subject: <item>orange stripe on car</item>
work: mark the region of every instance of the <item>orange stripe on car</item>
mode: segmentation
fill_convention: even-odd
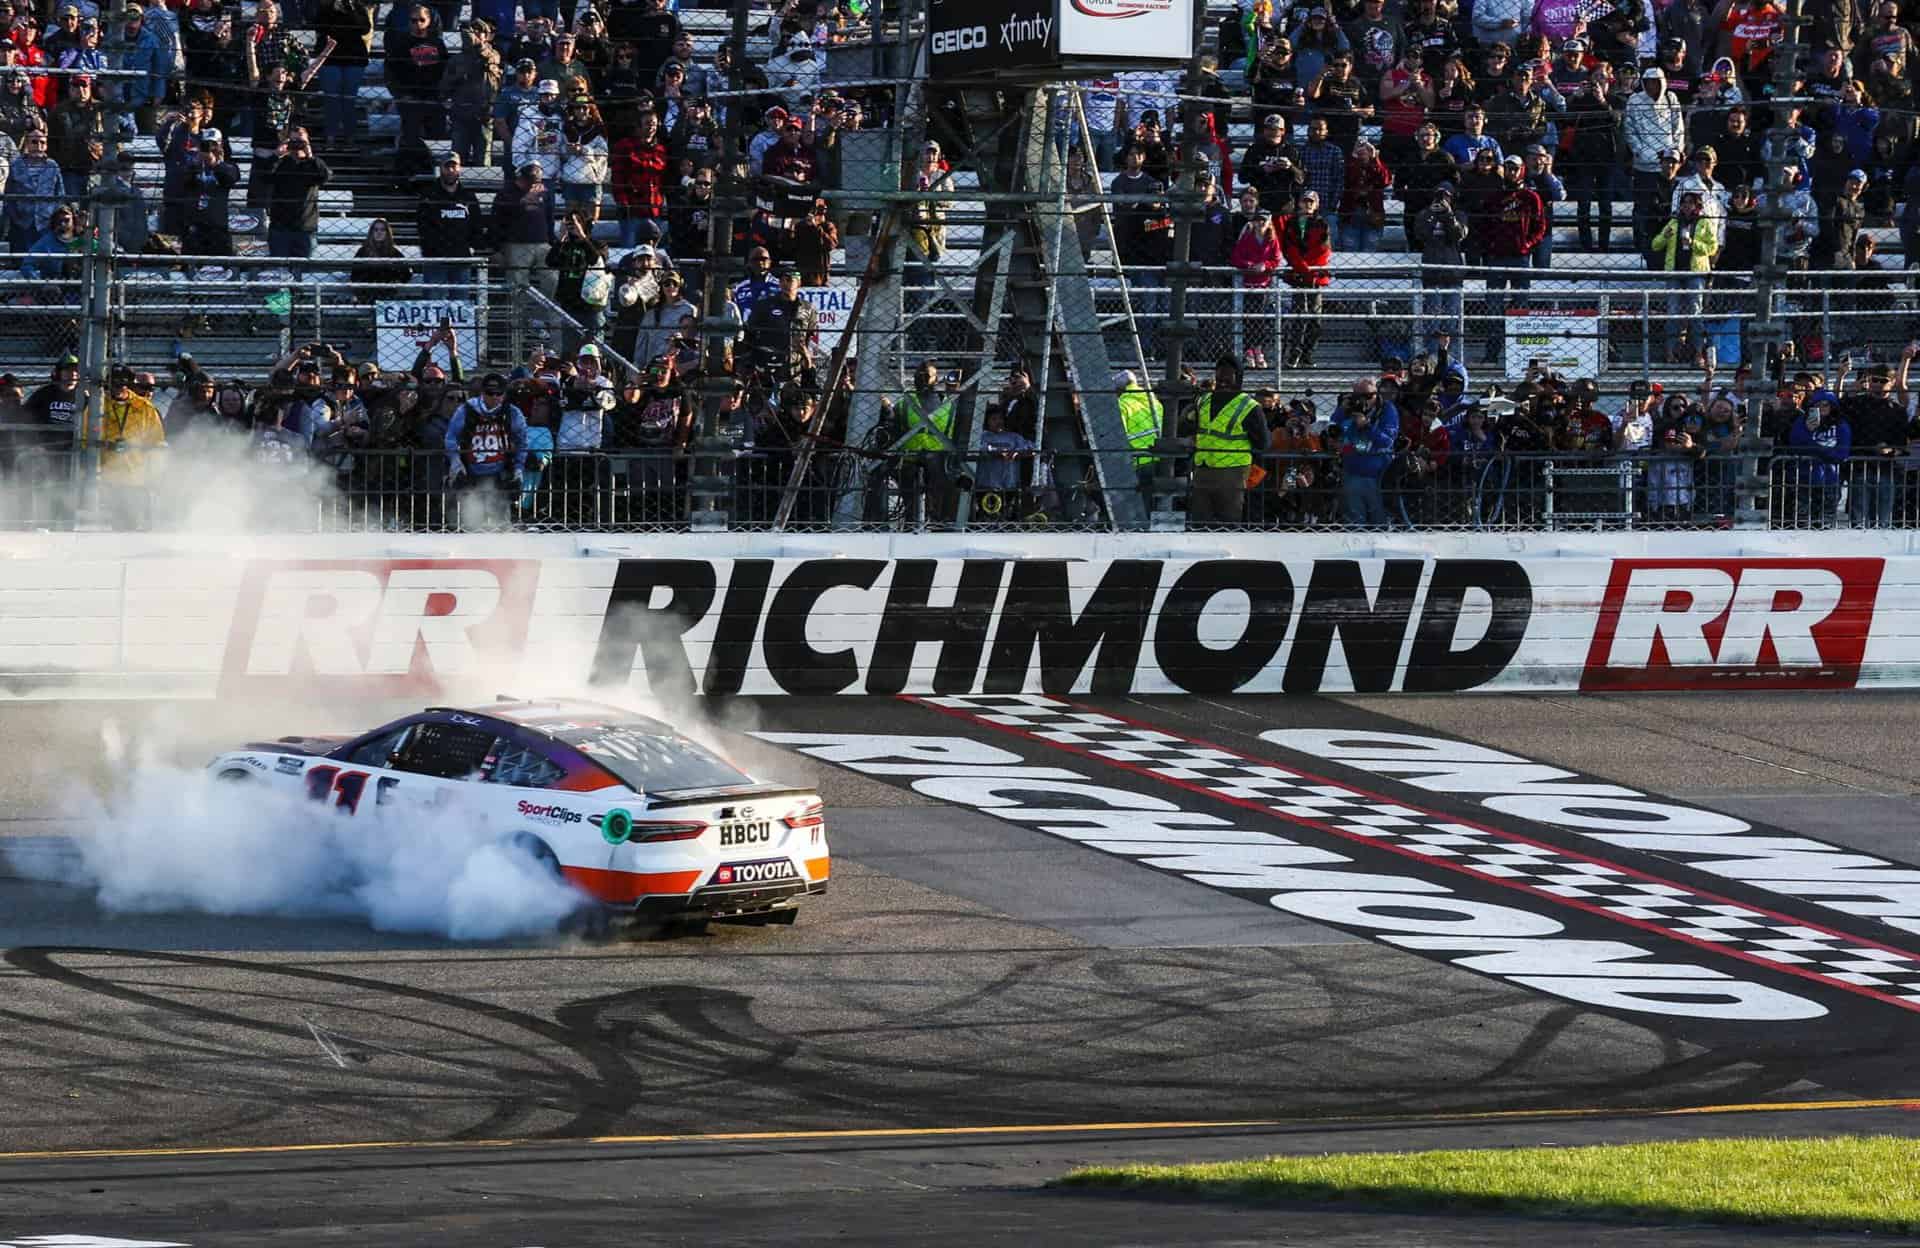
[[[647,895],[688,893],[695,885],[702,874],[699,870],[653,873],[636,873],[585,867],[563,866],[562,871],[568,880],[597,899],[608,902],[628,902]]]
[[[817,882],[828,879],[830,875],[830,858],[823,857],[815,859],[808,860],[804,863],[809,881]]]

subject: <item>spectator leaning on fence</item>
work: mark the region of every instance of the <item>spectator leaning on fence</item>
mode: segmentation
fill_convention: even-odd
[[[527,459],[527,420],[519,407],[506,402],[506,380],[499,372],[484,375],[479,395],[465,401],[449,418],[444,443],[447,460],[449,484],[457,488],[482,479],[492,481],[504,490],[517,492]]]

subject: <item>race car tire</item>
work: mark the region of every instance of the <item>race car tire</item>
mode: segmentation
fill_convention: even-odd
[[[251,782],[253,778],[251,774],[244,770],[230,769],[216,774],[216,782],[228,784],[246,783]]]
[[[527,856],[535,865],[554,877],[562,877],[561,867],[556,854],[542,838],[530,833],[521,832],[515,834],[508,843],[510,848]]]

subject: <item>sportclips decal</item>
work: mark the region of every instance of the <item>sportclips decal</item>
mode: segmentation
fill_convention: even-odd
[[[641,668],[650,684],[710,693],[1093,692],[1459,691],[1481,686],[1501,675],[1527,636],[1533,601],[1527,571],[1515,561],[1438,559],[1165,562],[1157,560],[740,560],[622,561],[613,585],[591,675],[597,681],[622,682]]]
[[[1390,778],[1393,782],[1468,800],[1506,816],[1565,829],[1595,844],[1642,852],[1762,891],[1806,902],[1853,922],[1863,918],[1902,933],[1920,934],[1920,869],[1808,837],[1769,835],[1738,818],[1646,794],[1475,743],[1414,733],[1323,730],[1271,730],[1260,739],[1304,757]],[[1920,956],[1877,951],[1838,972],[1850,982],[1880,987],[1920,1004]],[[1778,949],[1780,961],[1813,964],[1830,941],[1806,932],[1804,945]],[[1730,917],[1715,924],[1728,942],[1740,940],[1744,926]]]
[[[755,735],[837,765],[909,786],[926,796],[964,806],[1362,936],[1554,997],[1625,1014],[1782,1025],[1824,1018],[1832,998],[1858,992],[1900,1007],[1907,1004],[1812,971],[1680,934],[1658,921],[1659,903],[1689,890],[1638,873],[1399,805],[1360,792],[1037,696],[928,698],[927,703],[1006,736],[1006,747],[964,736],[765,732]],[[1182,806],[1164,794],[1099,782],[1102,764],[1121,767],[1166,787],[1219,797],[1250,812],[1234,820]],[[1086,757],[1093,767],[1034,766],[1049,748]]]

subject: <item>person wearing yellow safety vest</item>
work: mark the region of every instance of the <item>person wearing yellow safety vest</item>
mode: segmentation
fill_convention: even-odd
[[[1122,370],[1114,375],[1119,411],[1129,444],[1133,450],[1133,462],[1139,487],[1151,510],[1155,459],[1152,449],[1161,437],[1164,412],[1159,398],[1140,383],[1131,371]]]
[[[134,375],[131,369],[118,365],[111,371],[100,431],[99,477],[115,529],[145,528],[150,520],[149,491],[149,450],[166,445],[161,417],[151,400],[133,391]]]
[[[947,459],[955,448],[953,443],[958,373],[949,374],[943,391],[938,364],[927,359],[917,369],[915,389],[890,406],[900,435],[900,484],[911,514],[913,498],[923,490],[927,497],[927,521],[945,520],[950,510],[951,483]]]
[[[1271,438],[1257,401],[1241,389],[1241,367],[1231,355],[1218,358],[1211,390],[1201,396],[1191,413],[1194,441],[1194,454],[1188,518],[1188,524],[1239,524],[1243,519],[1246,485],[1255,454],[1265,450]]]

